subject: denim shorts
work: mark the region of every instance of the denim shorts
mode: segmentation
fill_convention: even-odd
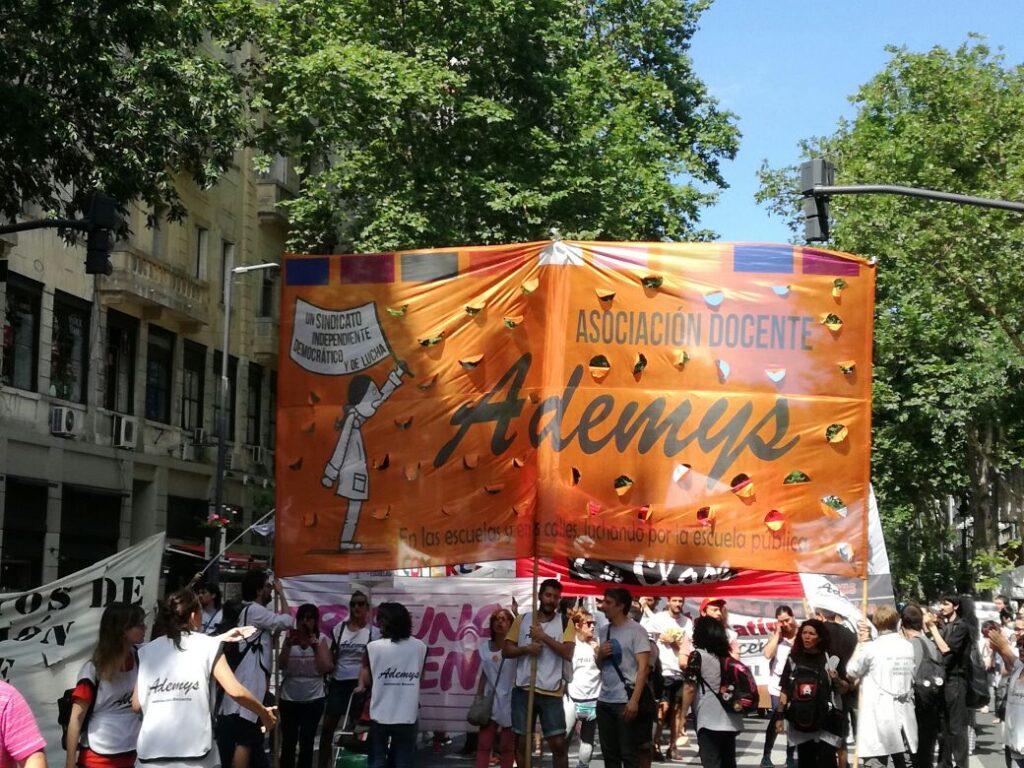
[[[540,718],[541,732],[544,737],[564,736],[567,730],[562,697],[545,695],[535,693],[533,701],[534,716]],[[511,709],[512,713],[512,729],[518,735],[526,735],[526,718],[529,691],[524,688],[514,687],[512,693]]]

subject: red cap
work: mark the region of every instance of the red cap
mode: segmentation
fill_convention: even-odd
[[[705,612],[708,606],[713,605],[726,606],[726,600],[719,598],[704,598],[700,604],[699,612],[702,616]]]

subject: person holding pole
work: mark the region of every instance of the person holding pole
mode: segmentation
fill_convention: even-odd
[[[520,765],[526,766],[529,749],[529,735],[534,717],[539,716],[542,734],[547,740],[552,753],[553,768],[568,768],[568,753],[567,730],[562,700],[565,689],[563,662],[572,662],[575,646],[575,629],[557,610],[563,589],[558,579],[544,579],[538,590],[538,611],[523,613],[516,618],[505,640],[502,657],[516,661],[516,679],[512,694],[512,728],[516,735],[517,759]]]

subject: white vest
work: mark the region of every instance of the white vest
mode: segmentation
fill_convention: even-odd
[[[412,637],[398,642],[386,639],[372,641],[367,646],[372,682],[370,712],[371,720],[381,724],[415,724],[418,718],[421,676],[426,655],[426,646],[419,638]]]
[[[143,716],[142,726],[138,739],[137,753],[140,761],[168,759],[201,760],[213,747],[211,708],[211,673],[220,650],[220,642],[198,632],[182,634],[180,652],[169,638],[159,638],[143,646],[139,652],[140,661],[137,685]]]
[[[90,660],[83,666],[78,678],[80,682],[87,681],[93,689],[94,702],[80,744],[101,755],[115,755],[135,751],[141,722],[137,714],[132,711],[131,704],[132,694],[138,674],[137,664],[128,672],[118,671],[112,680],[100,680],[93,664]]]

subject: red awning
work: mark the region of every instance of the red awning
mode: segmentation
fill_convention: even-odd
[[[803,598],[804,593],[799,574],[778,572],[679,565],[672,563],[645,563],[639,564],[582,559],[556,561],[538,560],[539,578],[558,578],[562,583],[564,596],[600,596],[606,588],[614,586],[626,587],[637,596],[664,596],[786,599]],[[517,577],[531,577],[533,573],[533,560],[520,558],[517,562]]]
[[[256,556],[251,554],[237,553],[228,551],[223,556],[232,566],[243,568],[266,565],[266,558]],[[169,543],[165,549],[170,552],[205,559],[205,549],[203,544],[181,543]]]

